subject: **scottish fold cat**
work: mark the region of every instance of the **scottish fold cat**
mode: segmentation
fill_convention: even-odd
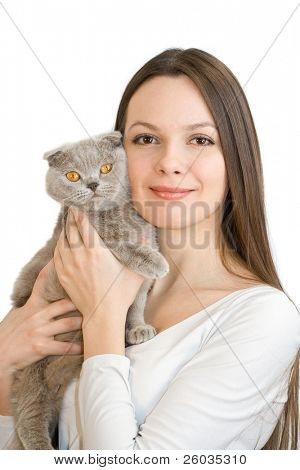
[[[122,264],[143,275],[145,279],[134,301],[127,312],[125,339],[125,345],[137,344],[151,339],[156,333],[155,328],[144,322],[144,309],[148,293],[151,289],[155,279],[166,275],[170,267],[160,252],[157,240],[157,229],[138,214],[131,203],[131,195],[127,171],[127,158],[122,142],[122,135],[118,130],[73,143],[66,143],[55,149],[44,154],[49,166],[46,177],[46,189],[48,194],[62,205],[51,237],[23,268],[15,282],[11,296],[14,307],[22,307],[30,296],[38,274],[53,256],[55,247],[63,226],[65,226],[69,206],[76,206],[87,214],[90,222],[107,246]],[[15,373],[10,398],[15,424],[15,433],[6,449],[53,449],[54,434],[57,429],[60,407],[66,387],[72,379],[79,376],[83,359],[83,355],[49,356]],[[44,297],[50,303],[68,296],[60,284],[54,269],[46,279]],[[58,341],[82,342],[82,331],[55,335]],[[80,312],[76,310],[56,317],[56,320],[70,316],[81,316]]]

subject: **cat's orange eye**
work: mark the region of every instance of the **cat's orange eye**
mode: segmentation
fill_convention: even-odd
[[[106,174],[110,172],[112,168],[112,164],[108,163],[109,164],[105,164],[100,167],[100,172],[104,174]]]
[[[71,171],[67,173],[66,176],[69,181],[74,182],[78,181],[80,178],[80,176],[78,172],[74,171]]]

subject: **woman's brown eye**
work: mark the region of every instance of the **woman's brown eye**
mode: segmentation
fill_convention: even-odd
[[[154,136],[147,134],[142,135],[138,136],[133,139],[133,143],[134,143],[138,145],[142,145],[150,143],[150,144],[153,143],[153,139],[155,139],[155,137]],[[148,141],[151,140],[150,142]]]
[[[209,145],[213,145],[213,141],[210,139],[206,137],[202,136],[199,136],[195,137],[191,140],[197,140],[199,144],[199,140],[202,146]]]
[[[108,163],[109,164],[105,164],[100,167],[100,172],[104,174],[106,174],[110,172],[112,168],[112,164]]]
[[[152,143],[153,139],[153,137],[151,136],[143,136],[142,139],[143,143]]]
[[[67,173],[66,176],[69,181],[74,182],[78,181],[80,178],[80,176],[78,172],[74,171],[71,171]]]

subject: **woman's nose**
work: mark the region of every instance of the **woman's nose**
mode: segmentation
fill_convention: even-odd
[[[159,157],[157,162],[155,166],[157,171],[160,173],[183,173],[184,171],[184,162],[179,160],[181,159],[178,156],[178,152],[181,152],[177,148],[177,152],[173,147],[173,151],[172,149],[167,150],[167,148],[164,152],[164,155]]]
[[[169,174],[175,173],[176,174],[180,174],[181,172],[180,170],[169,168],[171,167],[160,167],[159,170],[160,173]]]

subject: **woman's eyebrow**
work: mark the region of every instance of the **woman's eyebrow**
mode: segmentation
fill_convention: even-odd
[[[183,127],[184,130],[194,130],[200,127],[211,127],[217,130],[215,125],[212,123],[208,121],[203,121],[205,122],[194,123],[184,126]],[[131,130],[134,126],[141,125],[156,131],[159,131],[159,127],[147,122],[143,121],[136,121],[129,127],[128,131]]]

